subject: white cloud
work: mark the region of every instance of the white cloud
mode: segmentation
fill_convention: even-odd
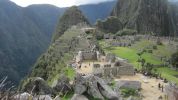
[[[112,0],[10,0],[12,1],[16,3],[16,4],[21,6],[24,7],[25,7],[32,4],[50,4],[60,7],[67,7],[75,5],[79,5],[88,4],[97,3],[107,1],[114,1]]]

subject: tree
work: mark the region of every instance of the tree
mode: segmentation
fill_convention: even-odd
[[[178,51],[172,55],[170,61],[171,59],[171,64],[172,64],[174,68],[178,68]]]

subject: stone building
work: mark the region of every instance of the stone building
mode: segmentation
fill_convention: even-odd
[[[79,51],[77,56],[78,60],[79,61],[90,60],[94,61],[92,60],[98,60],[100,56],[100,53],[97,51]]]
[[[101,75],[107,77],[116,77],[124,75],[128,75],[130,76],[134,75],[134,67],[131,65],[125,62],[121,61],[118,61],[114,63],[102,64],[94,64],[93,67],[93,74],[97,75]]]
[[[77,57],[76,55],[77,62],[81,62],[88,61],[86,62],[92,62],[92,67],[91,64],[91,63],[88,65],[83,66],[86,68],[88,68],[85,66],[91,67],[91,72],[88,72],[93,74],[96,75],[110,77],[115,77],[123,75],[134,75],[134,67],[126,62],[126,61],[121,60],[117,59],[117,57],[115,55],[111,54],[107,54],[106,56],[100,55],[99,51],[93,50],[89,51],[79,51]]]
[[[116,63],[114,64],[110,67],[105,67],[103,68],[104,72],[103,73],[104,76],[114,76],[115,77],[125,75],[134,75],[134,67],[131,65],[125,62],[120,61],[116,61],[118,62],[114,62]],[[118,64],[119,62],[119,66]]]

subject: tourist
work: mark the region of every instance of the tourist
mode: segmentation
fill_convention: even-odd
[[[158,85],[158,89],[160,90],[161,86],[160,82]]]
[[[162,84],[161,89],[163,93],[164,88]]]

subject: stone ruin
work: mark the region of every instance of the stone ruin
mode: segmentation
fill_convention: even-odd
[[[123,47],[128,47],[135,43],[137,41],[136,37],[137,39],[137,36],[118,36],[115,38],[111,41],[110,40],[110,45],[114,46]]]
[[[89,51],[79,51],[77,56],[76,57],[76,62],[79,63],[79,62],[82,63],[84,61],[91,61],[89,62],[93,61],[92,71],[91,73],[95,75],[109,77],[115,77],[123,75],[134,75],[134,67],[126,62],[119,59],[113,54],[108,53],[106,56],[101,55],[99,51],[97,51],[94,49],[93,49]],[[91,67],[90,65],[89,67]]]
[[[177,88],[176,84],[169,83],[169,84],[165,86],[165,92],[167,96],[167,100],[178,100],[178,86]]]
[[[93,61],[94,60],[98,60],[99,59],[99,55],[100,55],[98,51],[79,51],[77,57],[79,62],[80,61],[89,60]]]
[[[102,65],[98,64],[94,64],[93,70],[93,74],[96,75],[107,77],[118,77],[123,75],[127,75],[131,76],[134,75],[134,70],[133,66],[125,62],[119,61],[116,62],[111,64],[106,64]],[[117,63],[120,63],[120,65],[115,64]]]
[[[117,59],[115,55],[111,54],[107,54],[105,58],[105,62],[104,64],[98,63],[93,64],[93,74],[96,75],[108,77],[115,77],[123,75],[130,75],[128,76],[132,75],[130,76],[134,75],[134,67],[130,64],[129,64],[125,61],[123,61],[119,59]]]

